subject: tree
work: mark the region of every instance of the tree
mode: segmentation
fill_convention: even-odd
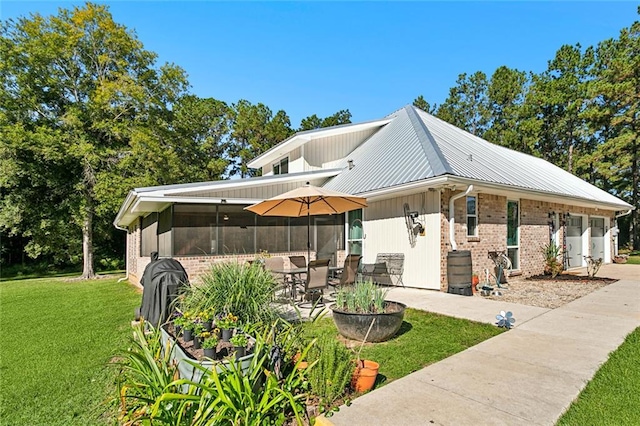
[[[594,140],[590,139],[586,122],[583,116],[587,97],[586,90],[591,68],[593,64],[593,51],[590,47],[583,52],[580,45],[564,45],[556,53],[555,57],[548,64],[547,70],[541,74],[533,76],[532,86],[526,99],[529,116],[527,126],[538,131],[534,148],[541,157],[581,177],[589,178],[589,171],[575,168],[575,158],[586,155],[594,148]]]
[[[351,123],[351,114],[349,110],[341,110],[337,112],[332,115],[328,116],[323,119],[314,114],[303,119],[301,121],[300,127],[297,131],[305,131]]]
[[[521,122],[524,114],[523,105],[528,88],[528,79],[526,73],[515,69],[511,69],[505,66],[500,66],[493,74],[489,82],[487,93],[490,118],[490,125],[483,137],[492,142],[512,149],[531,154],[533,151],[530,143],[526,137],[527,133],[526,129],[522,128]]]
[[[487,128],[490,119],[489,114],[487,94],[487,80],[486,75],[479,71],[469,76],[465,73],[459,75],[455,86],[450,89],[448,98],[438,107],[437,116],[442,119],[477,136],[482,137]]]
[[[187,87],[184,72],[173,64],[155,68],[156,55],[144,49],[133,33],[114,22],[106,6],[88,3],[72,10],[60,9],[56,16],[44,17],[37,15],[4,22],[0,30],[0,55],[3,59],[0,65],[0,137],[3,141],[0,163],[3,177],[0,183],[1,209],[0,226],[14,234],[28,236],[27,253],[34,258],[45,252],[71,257],[82,246],[83,278],[94,277],[94,230],[104,231],[110,225],[106,215],[101,217],[101,227],[95,223],[96,215],[114,214],[103,204],[114,205],[114,195],[134,186],[138,170],[128,170],[122,167],[153,141],[158,147],[169,143],[158,139],[152,124],[168,120],[169,107]]]
[[[426,100],[423,96],[424,95],[419,95],[413,102],[413,106],[414,106],[432,115],[435,115],[437,110],[437,106],[435,103],[433,106],[428,102]]]
[[[587,160],[591,164],[595,165],[597,173],[602,176],[601,182],[609,191],[626,200],[636,208],[631,212],[630,229],[631,242],[635,250],[640,249],[640,242],[638,212],[640,208],[640,78],[640,22],[636,21],[628,28],[624,28],[617,39],[611,39],[600,43],[596,50],[595,78],[588,86],[589,107],[585,113],[589,120],[593,133],[600,136],[601,142]]]
[[[246,100],[241,100],[232,106],[232,126],[228,154],[231,161],[229,175],[240,175],[241,178],[255,176],[257,172],[249,169],[246,165],[249,161],[267,150],[277,143],[289,137],[293,132],[290,126],[290,119],[284,111],[278,111],[275,116],[267,106],[261,103],[254,105]]]

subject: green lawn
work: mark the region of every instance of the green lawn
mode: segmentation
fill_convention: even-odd
[[[477,344],[504,331],[492,325],[479,323],[412,309],[407,309],[402,327],[397,335],[392,339],[386,342],[366,345],[362,350],[361,358],[375,361],[380,364],[379,375],[376,383],[378,387],[383,383],[403,377],[428,365],[443,359]],[[307,324],[306,334],[311,338],[325,333],[337,336],[337,330],[331,318],[325,318],[313,324]]]
[[[560,419],[557,425],[640,425],[640,327],[627,336],[623,344],[611,354],[608,360],[598,371],[579,396]]]
[[[134,307],[140,304],[141,295],[125,282],[119,283],[114,278],[88,281],[68,281],[50,278],[0,282],[0,333],[2,340],[0,347],[0,425],[80,425],[113,424],[115,409],[104,402],[114,396],[114,369],[106,366],[111,358],[127,344]]]

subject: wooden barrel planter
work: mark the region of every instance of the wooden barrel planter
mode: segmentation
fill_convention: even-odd
[[[467,296],[472,296],[473,294],[471,286],[472,280],[472,265],[471,252],[467,250],[462,250],[460,251],[449,251],[447,257],[447,273],[448,287],[447,292],[449,293]]]
[[[356,313],[343,311],[336,308],[335,304],[331,306],[333,314],[333,319],[340,334],[349,339],[363,341],[374,317],[376,320],[366,340],[368,342],[380,342],[388,340],[396,334],[402,325],[406,305],[399,302],[389,301],[385,301],[385,313]]]

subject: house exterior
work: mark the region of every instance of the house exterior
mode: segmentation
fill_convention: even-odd
[[[590,255],[611,263],[616,232],[615,217],[633,208],[628,203],[541,159],[489,143],[412,106],[405,106],[382,119],[297,133],[251,161],[248,166],[262,171],[262,177],[134,189],[129,193],[114,222],[115,226],[127,232],[127,272],[130,280],[137,284],[152,251],[179,259],[193,280],[213,263],[236,258],[253,259],[260,250],[285,257],[292,254],[306,255],[306,218],[298,219],[259,217],[245,210],[246,206],[285,192],[306,183],[367,198],[369,207],[342,215],[314,217],[312,225],[312,257],[331,258],[333,263],[340,265],[347,253],[363,254],[363,263],[373,263],[378,253],[405,253],[403,281],[406,286],[443,291],[447,286],[447,253],[451,250],[470,250],[474,272],[493,267],[488,251],[506,251],[513,264],[512,274],[527,276],[543,273],[544,264],[542,247],[552,241],[565,248],[564,263],[568,269],[587,265],[584,256]]]

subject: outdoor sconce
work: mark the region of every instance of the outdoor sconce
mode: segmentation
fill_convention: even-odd
[[[223,219],[224,221],[228,221],[229,220],[229,216],[226,214],[224,214]]]
[[[412,212],[408,212],[408,217],[411,219],[413,226],[414,233],[417,234],[424,235],[425,229],[424,230],[424,225],[418,220],[419,212],[417,211],[410,211]]]

